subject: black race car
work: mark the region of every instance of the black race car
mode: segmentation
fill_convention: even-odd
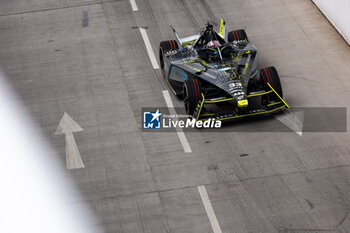
[[[227,38],[227,42],[224,38],[225,32],[225,21],[221,19],[219,34],[214,30],[212,25],[208,23],[200,34],[181,39],[173,28],[177,40],[161,41],[159,48],[159,52],[160,64],[163,77],[169,85],[174,94],[183,98],[187,113],[197,120],[206,120],[210,119],[223,120],[233,119],[248,116],[269,113],[285,108],[290,108],[283,99],[282,89],[278,73],[274,67],[268,67],[257,70],[257,50],[249,40],[244,30],[238,30],[229,32]]]

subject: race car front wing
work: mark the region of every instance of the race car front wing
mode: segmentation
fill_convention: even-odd
[[[288,105],[283,99],[272,87],[268,82],[267,84],[270,89],[269,91],[255,92],[251,93],[247,96],[248,100],[255,97],[267,95],[273,95],[277,96],[278,101],[270,101],[265,105],[258,108],[247,110],[242,114],[239,114],[238,111],[232,110],[224,112],[213,113],[213,112],[204,110],[205,108],[204,106],[208,104],[218,104],[226,102],[233,102],[234,98],[210,99],[206,99],[202,93],[202,98],[198,103],[192,116],[192,118],[198,121],[205,121],[211,119],[219,120],[221,121],[234,119],[271,113],[277,111],[281,109],[286,108],[291,109]]]

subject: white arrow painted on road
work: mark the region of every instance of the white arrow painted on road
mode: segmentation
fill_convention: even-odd
[[[84,168],[85,166],[83,162],[74,137],[73,133],[75,132],[79,132],[84,131],[69,115],[65,112],[61,120],[60,120],[59,124],[55,133],[55,135],[59,135],[63,134],[65,135],[66,147],[66,165],[67,169],[73,169]]]
[[[301,136],[302,136],[303,132],[303,126],[304,116],[304,112],[302,111],[297,112],[293,112],[289,110],[285,110],[283,115],[275,116],[275,118],[281,122],[296,133]]]

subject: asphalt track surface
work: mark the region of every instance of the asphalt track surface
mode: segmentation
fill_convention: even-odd
[[[301,136],[293,132],[246,133],[242,132],[209,133],[195,132],[183,133],[191,150],[186,153],[177,133],[149,133],[141,131],[141,108],[153,106],[166,107],[163,91],[168,89],[159,70],[153,68],[140,28],[146,32],[155,56],[160,41],[174,38],[169,26],[173,25],[181,36],[191,36],[208,20],[218,22],[220,17],[226,18],[227,30],[244,28],[259,52],[259,67],[273,65],[279,70],[286,99],[292,107],[350,107],[350,48],[313,4],[308,0],[137,0],[132,3],[128,0],[32,0],[2,1],[0,3],[0,66],[29,112],[64,164],[66,159],[66,144],[64,135],[55,135],[58,123],[66,111],[85,131],[73,133],[85,167],[65,171],[71,176],[102,227],[109,233],[186,233],[223,232],[228,233],[259,232],[350,232],[350,133],[305,133]],[[172,104],[182,108],[182,102],[171,95]],[[264,124],[264,121],[252,121],[252,125]]]

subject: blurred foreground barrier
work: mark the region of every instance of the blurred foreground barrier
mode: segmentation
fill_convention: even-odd
[[[350,1],[348,0],[313,0],[313,1],[333,25],[349,44],[350,44]]]

